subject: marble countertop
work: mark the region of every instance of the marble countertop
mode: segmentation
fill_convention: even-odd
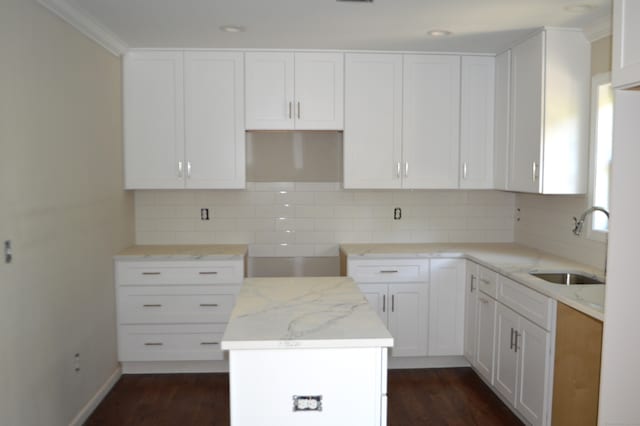
[[[115,259],[122,260],[217,260],[230,259],[238,257],[242,257],[247,254],[248,246],[243,244],[237,245],[138,245],[132,246],[116,254]]]
[[[436,243],[432,244],[341,244],[341,252],[350,257],[376,258],[401,257],[464,257],[512,279],[536,291],[574,308],[600,321],[604,320],[605,285],[562,285],[550,283],[530,275],[530,271],[581,271],[591,275],[602,276],[602,270],[524,246],[507,243],[494,244],[480,243]]]
[[[286,278],[249,278],[245,280],[238,296],[221,344],[223,350],[306,348],[383,347],[392,347],[393,338],[377,315],[371,308],[353,280],[347,277],[288,277]]]

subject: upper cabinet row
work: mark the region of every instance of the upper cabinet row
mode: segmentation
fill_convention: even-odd
[[[344,188],[432,188],[497,189],[525,192],[559,194],[584,193],[586,189],[590,46],[580,31],[544,29],[497,57],[423,54],[379,53],[228,51],[132,51],[124,57],[125,186],[129,189],[199,188],[243,188],[245,184],[245,130],[344,130],[343,145]]]

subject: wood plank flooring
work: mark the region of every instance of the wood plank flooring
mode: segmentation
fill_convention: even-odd
[[[105,425],[130,426],[197,426],[201,425],[216,426],[229,426],[228,374],[171,374],[167,375],[124,375],[84,425],[90,426]],[[523,425],[470,368],[445,369],[390,370],[388,377],[388,426],[437,425],[464,426],[468,425],[489,426]]]

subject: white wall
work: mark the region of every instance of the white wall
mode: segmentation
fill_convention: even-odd
[[[121,61],[86,38],[32,0],[3,0],[0,15],[0,195],[0,240],[11,239],[15,248],[14,263],[0,263],[0,425],[67,425],[117,367],[112,255],[133,241],[133,197],[122,190]],[[73,355],[80,352],[81,370],[77,374],[73,367]]]

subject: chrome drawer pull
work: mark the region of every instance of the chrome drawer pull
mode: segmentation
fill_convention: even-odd
[[[219,345],[219,342],[201,342],[200,345]]]
[[[161,342],[145,342],[144,345],[147,346],[163,346],[163,343]]]
[[[162,307],[162,304],[144,304],[143,307]]]
[[[142,272],[142,275],[161,275],[161,272]]]
[[[396,273],[400,272],[397,270],[380,270],[379,272],[383,274]]]
[[[515,329],[511,328],[510,345],[510,349],[513,349],[514,343],[514,330]]]
[[[216,275],[219,273],[216,271],[202,271],[204,272],[199,272],[200,275]]]
[[[217,307],[220,306],[216,303],[212,303],[208,304],[204,303],[201,303],[200,306],[203,307]]]

